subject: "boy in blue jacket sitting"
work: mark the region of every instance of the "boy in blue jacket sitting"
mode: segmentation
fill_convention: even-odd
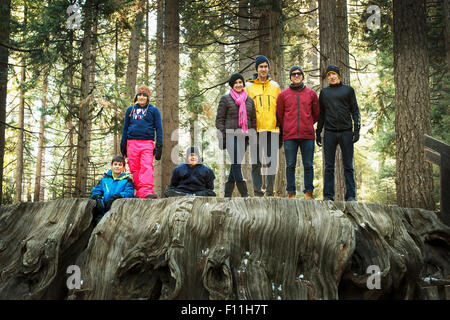
[[[197,147],[189,147],[186,152],[185,163],[179,165],[174,169],[169,188],[168,186],[164,193],[165,197],[188,196],[216,196],[214,189],[214,182],[215,176],[213,170],[207,166],[203,164],[199,151]]]
[[[134,186],[132,180],[125,171],[125,159],[121,156],[115,156],[111,162],[111,169],[105,173],[103,178],[100,181],[93,189],[91,197],[93,199],[97,202],[94,212],[94,226],[99,222],[106,212],[107,213],[110,209],[114,200],[121,198],[134,198]]]

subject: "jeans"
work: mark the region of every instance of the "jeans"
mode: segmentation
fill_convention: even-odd
[[[252,159],[252,179],[255,195],[260,196],[264,195],[261,189],[262,187],[262,175],[261,170],[264,166],[265,186],[266,196],[274,196],[274,187],[275,175],[277,170],[278,160],[278,151],[279,133],[272,132],[268,131],[269,132],[257,132],[256,164]],[[263,159],[263,163],[261,163],[261,159]]]
[[[244,180],[243,177],[241,167],[246,150],[248,146],[248,138],[238,137],[234,136],[232,141],[230,144],[227,140],[227,149],[230,159],[231,164],[230,168],[230,172],[228,178],[228,182],[239,182]],[[245,138],[245,143],[244,141]]]
[[[296,194],[295,173],[296,164],[297,160],[297,156],[298,148],[300,148],[302,159],[304,171],[304,185],[305,187],[303,191],[304,193],[312,191],[314,190],[313,181],[314,173],[313,168],[314,146],[314,140],[308,139],[292,139],[284,141],[284,146],[286,162],[286,175],[287,185],[286,190],[288,192]]]
[[[323,195],[324,199],[328,198],[329,199],[334,200],[335,191],[334,188],[334,182],[335,158],[337,145],[341,147],[343,163],[346,191],[345,196],[345,200],[347,200],[351,197],[356,198],[353,162],[354,153],[353,140],[353,135],[352,130],[340,132],[333,132],[325,130],[324,135],[324,145],[323,143],[325,161],[324,184]]]

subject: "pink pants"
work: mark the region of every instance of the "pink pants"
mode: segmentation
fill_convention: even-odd
[[[136,140],[128,140],[127,145],[127,151],[128,165],[133,177],[133,182],[136,189],[136,196],[140,198],[145,198],[149,194],[153,194],[154,182],[154,170],[153,159],[154,141],[150,140]]]

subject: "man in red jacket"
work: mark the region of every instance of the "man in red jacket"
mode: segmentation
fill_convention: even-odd
[[[290,69],[289,77],[290,75],[291,85],[281,93],[277,99],[277,119],[282,130],[286,162],[286,168],[287,190],[289,198],[296,198],[295,172],[298,148],[300,148],[304,170],[304,189],[305,199],[313,200],[313,179],[314,175],[313,166],[314,146],[315,134],[314,125],[318,120],[320,115],[318,97],[315,91],[307,87],[303,82],[304,78],[304,74],[300,66],[296,65]]]

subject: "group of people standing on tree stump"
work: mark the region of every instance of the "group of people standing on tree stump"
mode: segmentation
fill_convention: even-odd
[[[304,84],[304,73],[301,67],[297,65],[292,66],[289,71],[290,87],[281,92],[279,85],[270,78],[270,62],[265,56],[258,56],[255,60],[256,73],[245,83],[242,74],[234,74],[229,78],[230,93],[221,97],[217,111],[216,124],[219,134],[219,147],[228,151],[231,163],[231,168],[225,187],[225,197],[231,197],[233,190],[237,188],[242,197],[248,197],[247,185],[242,175],[241,164],[245,153],[249,145],[255,147],[251,150],[252,160],[252,180],[255,196],[273,196],[279,148],[284,144],[286,163],[286,190],[289,198],[296,198],[295,172],[298,150],[300,149],[304,171],[304,191],[305,199],[312,200],[314,187],[313,182],[314,173],[313,162],[315,142],[322,147],[322,131],[324,130],[323,142],[325,162],[323,200],[334,200],[334,175],[336,148],[340,146],[342,153],[346,190],[345,201],[356,201],[356,191],[354,176],[353,157],[354,151],[353,144],[359,140],[360,122],[360,115],[355,93],[352,87],[343,83],[341,79],[339,67],[334,65],[328,66],[324,75],[330,85],[321,90],[319,98],[316,92]],[[262,175],[266,177],[263,193]],[[317,122],[317,130],[313,129]]]
[[[298,149],[300,149],[304,171],[304,199],[313,200],[313,181],[314,174],[313,163],[315,142],[322,147],[322,131],[324,130],[323,141],[325,164],[323,200],[334,200],[334,174],[336,147],[341,146],[346,188],[345,201],[356,201],[353,161],[353,144],[359,140],[360,114],[354,90],[351,86],[342,83],[339,68],[334,65],[328,66],[324,75],[329,83],[318,95],[304,84],[304,74],[302,68],[297,65],[291,67],[289,72],[290,86],[282,92],[279,85],[270,77],[270,62],[264,55],[255,58],[256,73],[246,81],[240,73],[233,74],[229,79],[230,92],[220,98],[215,124],[218,131],[220,149],[227,150],[231,164],[230,171],[225,186],[224,197],[231,197],[235,187],[243,198],[249,196],[246,182],[243,177],[241,166],[245,153],[249,146],[252,160],[251,175],[255,197],[274,196],[275,176],[277,172],[279,148],[284,144],[286,163],[286,190],[289,198],[296,198],[295,173]],[[113,158],[111,168],[94,188],[91,197],[98,202],[96,224],[110,208],[113,201],[119,198],[140,198],[155,199],[153,158],[160,161],[163,147],[163,129],[160,111],[149,102],[151,92],[147,86],[140,86],[134,98],[134,104],[126,110],[120,147],[122,155]],[[174,169],[171,181],[164,193],[165,197],[180,196],[216,196],[214,189],[214,171],[203,163],[197,146],[187,148],[185,162]],[[132,180],[125,172],[127,157]],[[314,123],[318,123],[315,131]]]

